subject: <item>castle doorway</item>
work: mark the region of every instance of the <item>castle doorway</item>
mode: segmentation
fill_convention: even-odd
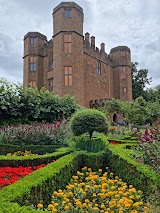
[[[113,122],[117,124],[118,122],[117,114],[113,114]]]

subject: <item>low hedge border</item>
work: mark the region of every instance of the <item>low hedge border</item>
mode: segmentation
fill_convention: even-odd
[[[2,202],[0,205],[0,213],[38,213],[38,211],[33,209],[32,207],[27,206],[23,206],[21,207],[18,203],[8,202]],[[46,211],[44,212],[49,213],[51,212],[46,210]]]
[[[145,165],[141,163],[136,161],[131,155],[136,153],[136,151],[124,149],[127,145],[126,144],[116,145],[112,145],[110,144],[107,148],[106,155],[105,159],[107,160],[106,163],[113,172],[120,177],[126,182],[143,191],[145,199],[146,198],[148,197],[157,190],[160,191],[160,175],[153,170],[149,165]]]
[[[35,171],[22,179],[13,184],[9,186],[4,187],[0,192],[0,199],[3,204],[3,209],[7,208],[5,203],[8,202],[10,209],[11,207],[11,202],[14,202],[14,207],[17,208],[17,212],[23,212],[22,206],[26,205],[31,205],[36,206],[37,203],[42,202],[46,206],[50,202],[53,191],[61,188],[65,188],[66,184],[69,182],[72,175],[83,166],[91,167],[97,170],[97,169],[102,168],[104,160],[104,152],[94,153],[88,153],[84,151],[76,151],[60,158],[55,162],[48,165],[47,166]],[[26,207],[26,212],[29,212],[28,208],[30,207]],[[7,212],[12,212],[11,210]],[[37,212],[37,210],[33,210],[35,211]],[[24,211],[25,213],[25,206]]]
[[[68,148],[60,148],[56,150],[56,152],[51,153],[43,155],[31,156],[4,156],[0,155],[0,166],[2,167],[7,166],[16,167],[21,165],[22,166],[34,166],[42,164],[46,164],[52,161],[53,160],[59,159],[59,158],[72,152],[72,149]]]
[[[107,139],[109,142],[113,141],[117,142],[126,143],[137,144],[138,142],[138,140],[124,139],[113,137],[107,137]]]
[[[0,142],[0,155],[6,155],[8,153],[13,153],[17,151],[23,151],[28,150],[26,151],[31,151],[31,153],[38,154],[52,153],[53,152],[58,148],[62,147],[58,145],[31,145],[18,146],[18,145],[2,144]]]
[[[72,174],[76,172],[78,168],[78,155],[74,153],[71,153],[60,158],[56,161],[53,163],[51,163],[44,167],[31,173],[25,177],[11,185],[5,187],[1,190],[0,191],[0,198],[1,202],[17,202],[21,205],[27,205],[32,204],[36,205],[38,202],[42,201],[46,202],[50,201],[52,193],[54,190],[60,187],[64,187],[70,179],[72,175]]]

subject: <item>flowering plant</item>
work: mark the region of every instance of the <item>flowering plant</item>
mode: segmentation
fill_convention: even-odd
[[[24,150],[26,151],[22,152],[24,151],[19,151],[12,153],[7,153],[7,156],[36,156],[39,154],[32,154],[31,151]]]
[[[111,141],[110,144],[116,145],[117,144],[121,144],[119,142]]]
[[[65,190],[58,189],[60,190],[53,192],[52,201],[48,206],[48,210],[59,213],[66,212],[83,213],[136,213],[141,212],[148,213],[148,207],[143,204],[142,197],[142,193],[139,189],[138,192],[131,184],[129,186],[116,176],[117,177],[113,178],[113,173],[107,173],[109,172],[102,173],[102,169],[99,169],[98,172],[93,172],[91,168],[84,167],[81,172],[77,170],[77,175],[72,177],[70,184],[66,186]],[[36,205],[39,209],[43,209],[43,204],[40,203]]]
[[[140,140],[136,149],[142,152],[142,158],[143,162],[149,164],[154,169],[158,172],[160,173],[160,137],[160,118],[158,118],[156,122],[153,124],[152,128],[148,129],[146,129],[143,135],[144,136],[139,137],[139,141]]]
[[[47,165],[45,164],[40,164],[42,165],[35,166],[31,167],[33,166],[23,167],[22,166],[16,167],[1,167],[0,170],[0,189],[3,188],[3,187],[11,184],[26,176],[32,172],[45,166]],[[51,161],[54,162],[54,161],[55,160]]]
[[[0,129],[0,133],[2,136],[2,142],[7,144],[22,145],[32,145],[30,144],[37,145],[65,145],[67,138],[68,140],[68,134],[69,136],[65,123],[61,123],[57,121],[53,124],[47,123],[41,123],[29,125],[26,124],[14,126],[8,126]]]

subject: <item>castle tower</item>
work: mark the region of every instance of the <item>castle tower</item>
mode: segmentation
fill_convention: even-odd
[[[111,49],[110,53],[112,62],[113,76],[113,97],[117,99],[120,99],[126,101],[132,101],[132,85],[131,66],[131,58],[130,49],[126,46],[119,46],[112,49]]]
[[[59,95],[69,94],[75,96],[79,104],[84,105],[84,82],[83,59],[83,9],[74,2],[61,2],[53,11],[53,58],[54,66],[53,64],[54,74],[54,85]]]
[[[43,86],[43,46],[44,44],[47,40],[46,36],[37,32],[28,32],[24,37],[24,58],[23,56],[24,62],[24,68],[23,83],[24,87],[28,87],[28,86],[40,88]]]

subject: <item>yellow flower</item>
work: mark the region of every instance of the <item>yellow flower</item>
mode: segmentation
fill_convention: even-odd
[[[71,191],[69,192],[68,193],[68,194],[71,198],[73,195],[73,193]]]
[[[90,202],[89,199],[85,199],[85,203],[89,203]]]
[[[53,207],[52,212],[57,212],[57,210],[58,209],[54,208]]]
[[[55,207],[51,204],[48,205],[48,210],[51,210]]]
[[[64,210],[66,211],[69,210],[69,206],[64,206]]]
[[[91,209],[95,211],[98,210],[100,209],[97,207],[94,207]]]
[[[102,169],[97,170],[101,173],[102,171]]]
[[[109,204],[110,207],[112,207],[116,206],[116,202],[114,201],[110,201]]]
[[[105,206],[102,202],[101,207],[101,208],[105,208]]]
[[[99,194],[101,198],[101,199],[105,199],[106,197],[107,196],[103,193]]]
[[[37,207],[40,209],[43,208],[43,204],[39,203],[38,205],[37,203]]]
[[[127,203],[126,205],[125,203],[125,206],[128,210],[131,206],[131,204]]]
[[[81,207],[82,207],[82,204],[79,200],[77,203],[76,201],[76,206]]]

